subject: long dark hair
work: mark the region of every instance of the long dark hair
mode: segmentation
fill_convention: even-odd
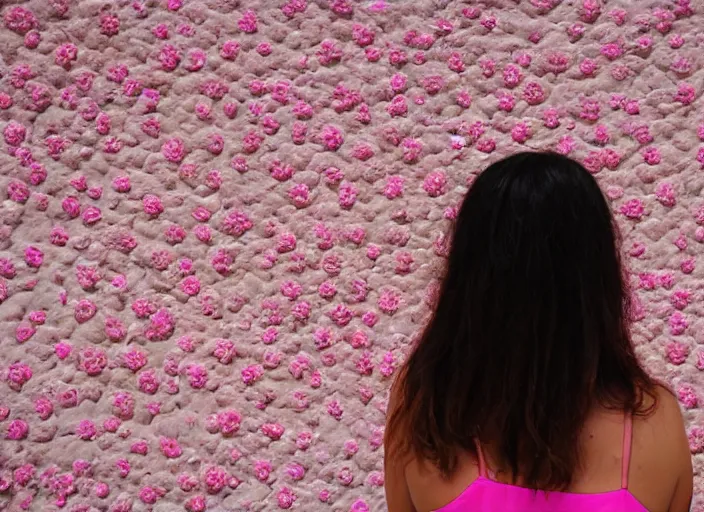
[[[579,448],[582,430],[589,413],[597,406],[647,415],[655,406],[655,384],[636,359],[629,332],[630,293],[620,259],[618,230],[609,207],[595,179],[582,165],[564,156],[552,153],[523,152],[494,163],[479,175],[467,193],[455,222],[446,269],[432,318],[402,368],[394,387],[398,407],[391,411],[387,428],[394,457],[407,452],[432,463],[448,478],[456,471],[460,451],[476,454],[474,439],[493,445],[496,460],[504,468],[509,468],[514,484],[521,475],[524,486],[556,491],[568,488],[581,461]]]

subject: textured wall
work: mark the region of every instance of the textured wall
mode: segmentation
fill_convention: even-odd
[[[671,382],[681,398],[697,472],[696,492],[704,493],[704,383],[701,244],[704,240],[702,74],[703,14],[696,2],[617,2],[540,0],[475,2],[416,0],[357,2],[349,0],[115,0],[34,0],[23,3],[5,0],[0,11],[0,148],[0,344],[0,510],[219,510],[384,510],[381,443],[387,390],[392,375],[428,312],[443,251],[443,237],[471,178],[491,161],[522,148],[551,148],[579,159],[600,179],[622,226],[640,304],[635,331],[639,351],[652,373]]]

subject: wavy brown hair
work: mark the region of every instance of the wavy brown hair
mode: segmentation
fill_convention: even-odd
[[[579,449],[583,425],[595,406],[648,415],[656,405],[655,381],[646,373],[636,357],[629,332],[630,292],[621,264],[617,228],[608,205],[594,177],[578,163],[559,154],[523,152],[498,161],[481,173],[468,191],[455,222],[446,269],[431,320],[403,366],[394,385],[395,408],[390,413],[387,429],[391,457],[409,454],[435,465],[446,478],[456,472],[459,452],[476,453],[474,438],[494,446],[497,464],[508,471],[515,484],[520,476],[525,486],[545,490],[566,490],[582,460]]]

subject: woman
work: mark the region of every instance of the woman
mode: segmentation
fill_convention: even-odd
[[[673,394],[650,378],[636,359],[629,332],[629,291],[620,263],[616,228],[608,205],[595,179],[579,164],[559,154],[525,152],[500,160],[479,175],[467,194],[457,218],[445,274],[433,317],[402,369],[392,389],[385,443],[385,485],[389,512],[687,512],[693,492],[693,469],[679,404]]]

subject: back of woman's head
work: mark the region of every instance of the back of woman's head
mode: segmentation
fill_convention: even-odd
[[[398,407],[392,412],[388,429],[396,447],[436,464],[446,476],[455,472],[459,450],[474,451],[473,437],[495,446],[499,462],[532,488],[567,488],[580,462],[579,443],[586,416],[596,405],[638,412],[643,406],[643,393],[651,394],[652,382],[637,361],[630,341],[628,321],[629,295],[620,262],[616,228],[609,207],[595,179],[580,164],[564,156],[548,153],[520,153],[496,162],[479,175],[468,191],[456,220],[446,270],[432,319],[406,362],[397,383]]]

